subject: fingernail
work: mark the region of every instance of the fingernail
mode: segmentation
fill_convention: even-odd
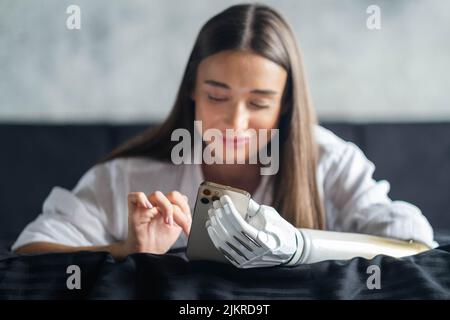
[[[149,209],[153,208],[153,206],[148,199],[147,201],[146,199],[146,204],[148,209]]]
[[[172,227],[173,223],[173,218],[171,215],[169,218],[169,223]]]

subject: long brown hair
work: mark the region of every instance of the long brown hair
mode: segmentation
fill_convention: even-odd
[[[227,50],[251,51],[268,59],[283,67],[288,74],[285,90],[283,94],[279,130],[280,137],[279,172],[272,177],[273,189],[273,207],[296,227],[323,229],[325,224],[324,210],[317,187],[316,172],[318,152],[313,133],[313,127],[316,123],[316,118],[306,81],[302,58],[293,33],[290,27],[280,14],[271,8],[261,4],[243,4],[230,7],[210,19],[201,29],[189,58],[174,105],[168,117],[161,125],[146,130],[121,145],[99,162],[104,162],[120,157],[144,156],[171,162],[171,150],[177,142],[171,140],[171,133],[178,128],[186,128],[194,137],[195,104],[191,97],[191,93],[194,89],[198,64],[205,58],[216,53]]]

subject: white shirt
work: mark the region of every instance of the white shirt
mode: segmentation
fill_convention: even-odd
[[[93,167],[84,174],[72,191],[57,186],[53,188],[43,204],[42,213],[24,229],[12,247],[12,251],[31,242],[50,242],[73,246],[82,246],[105,245],[126,239],[128,230],[127,193],[140,191],[149,194],[157,190],[165,193],[176,190],[188,196],[191,207],[193,207],[198,187],[203,180],[201,164],[184,164],[178,165],[142,157],[115,159]],[[375,181],[372,176],[375,167],[355,144],[344,141],[325,128],[316,125],[315,137],[319,147],[319,156],[317,168],[317,179],[319,192],[324,204],[326,215],[326,230],[362,233],[407,240],[416,240],[431,246],[437,245],[433,241],[433,231],[429,223],[416,206],[402,201],[393,201],[387,196],[391,185],[386,181]],[[271,194],[267,176],[263,176],[262,180],[252,197],[257,203],[271,205]],[[186,236],[182,233],[172,248],[185,246],[187,241]]]

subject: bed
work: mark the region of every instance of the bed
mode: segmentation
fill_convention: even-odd
[[[277,267],[242,270],[233,266],[214,262],[200,261],[188,262],[183,250],[170,252],[165,255],[141,254],[134,254],[121,261],[117,261],[107,252],[89,252],[18,255],[4,251],[0,259],[0,299],[168,299],[172,300],[221,299],[231,300],[290,299],[450,299],[450,235],[438,235],[439,247],[416,255],[399,259],[381,255],[377,256],[370,260],[359,258],[348,260],[332,260],[289,268],[285,267]],[[68,266],[77,265],[80,271],[80,289],[69,289],[67,283],[73,272],[68,272]],[[369,267],[374,265],[379,267],[380,273],[379,289],[367,285],[369,278],[373,273]]]

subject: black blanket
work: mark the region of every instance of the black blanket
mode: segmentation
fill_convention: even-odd
[[[19,256],[10,254],[0,257],[0,299],[197,299],[450,299],[450,243],[448,242],[435,249],[414,256],[397,259],[380,255],[370,260],[355,258],[351,260],[333,260],[290,268],[286,267],[278,267],[244,270],[237,269],[233,266],[211,262],[187,262],[183,252],[171,253],[165,255],[135,254],[122,261],[115,261],[110,254],[89,252],[25,255]],[[68,289],[67,280],[73,273],[66,273],[70,265],[79,265],[81,277],[81,289]],[[368,267],[373,265],[378,266],[380,271],[380,289],[369,289],[367,285],[368,278],[374,273]]]

